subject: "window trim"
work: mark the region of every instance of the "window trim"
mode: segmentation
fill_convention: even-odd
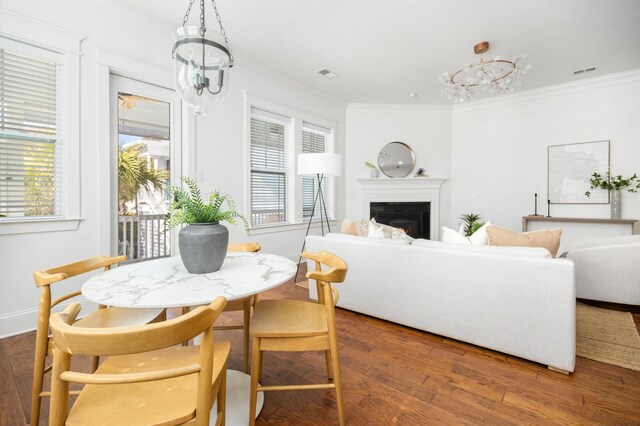
[[[0,21],[3,25],[0,31],[0,37],[35,48],[50,51],[64,57],[64,73],[63,88],[66,101],[64,114],[66,118],[64,164],[62,216],[6,219],[0,222],[0,235],[77,230],[81,221],[80,196],[80,57],[81,53],[80,46],[84,36],[0,9]]]
[[[337,123],[331,120],[311,114],[280,104],[276,103],[243,90],[245,100],[244,105],[245,109],[244,120],[244,177],[245,181],[244,202],[244,215],[249,218],[251,214],[251,123],[252,107],[292,118],[294,150],[293,157],[295,163],[302,149],[302,135],[303,123],[313,124],[331,130],[332,134],[332,152],[336,152],[337,140]],[[265,225],[249,225],[249,235],[256,235],[304,229],[308,226],[309,222],[303,219],[302,192],[302,176],[297,175],[297,164],[293,165],[294,174],[294,210],[290,216],[292,219],[287,223],[281,223]],[[337,181],[333,179],[331,190],[334,198],[333,203],[335,210]],[[320,220],[312,220],[311,229],[321,229],[321,224]],[[330,219],[329,223],[332,227],[337,225],[337,219]]]

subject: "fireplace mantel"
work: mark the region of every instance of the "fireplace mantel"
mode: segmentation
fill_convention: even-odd
[[[439,232],[440,228],[439,221],[440,207],[439,205],[441,184],[447,180],[446,178],[426,177],[418,177],[414,178],[365,178],[357,179],[359,187],[359,202],[360,206],[361,218],[368,220],[370,212],[370,202],[431,202],[430,226],[432,239],[439,239]]]

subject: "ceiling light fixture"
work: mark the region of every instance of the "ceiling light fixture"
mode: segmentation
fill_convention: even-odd
[[[208,107],[217,105],[224,99],[228,86],[228,71],[234,65],[234,60],[224,28],[214,0],[211,1],[220,29],[220,33],[205,26],[205,0],[200,0],[200,26],[188,26],[187,21],[195,0],[190,0],[188,8],[184,16],[182,26],[174,32],[175,43],[172,52],[177,89],[180,96],[185,102],[193,108],[196,115],[205,115]]]
[[[499,56],[489,60],[484,60],[481,56],[479,62],[468,63],[461,69],[453,73],[444,72],[439,80],[443,87],[442,96],[447,96],[455,102],[467,102],[478,96],[480,91],[488,92],[492,96],[500,94],[513,92],[513,85],[521,83],[521,79],[531,67],[531,64],[522,69],[519,65],[520,60],[526,58],[526,54],[510,59],[504,59]],[[489,42],[482,42],[474,46],[474,54],[481,55],[489,50]]]
[[[408,96],[409,98],[413,98],[412,99],[417,97],[419,95],[416,93],[409,93]]]

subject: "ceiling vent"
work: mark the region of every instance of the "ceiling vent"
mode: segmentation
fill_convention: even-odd
[[[337,74],[329,70],[329,69],[324,68],[317,71],[316,72],[321,75],[328,79],[332,79],[337,77]]]
[[[593,66],[583,69],[577,70],[572,73],[575,75],[577,75],[590,72],[595,71],[598,69],[598,66]]]

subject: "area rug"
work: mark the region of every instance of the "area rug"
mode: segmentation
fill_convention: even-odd
[[[627,312],[622,312],[604,309],[578,303],[576,309],[576,354],[582,357],[634,370],[640,372],[640,339],[632,315]]]

